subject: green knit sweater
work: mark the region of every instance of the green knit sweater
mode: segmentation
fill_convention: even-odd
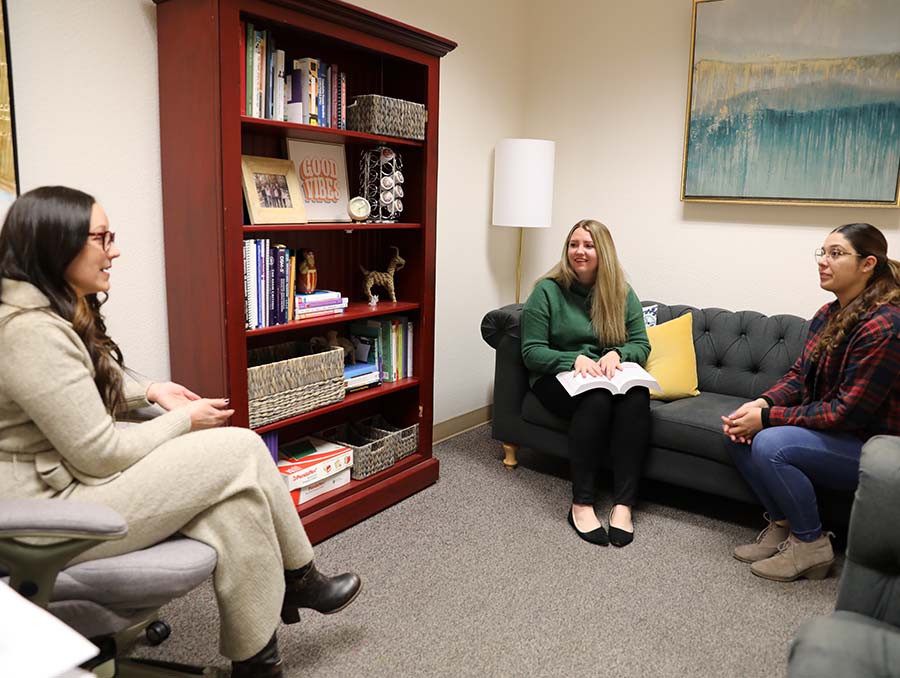
[[[534,383],[540,376],[572,370],[578,354],[597,360],[611,350],[618,350],[622,360],[644,364],[650,352],[650,345],[646,331],[640,300],[629,285],[625,310],[626,342],[621,345],[612,345],[594,335],[590,317],[590,289],[574,282],[570,289],[563,289],[555,280],[545,279],[539,282],[525,303],[521,321],[522,353],[523,361],[530,374],[530,384]]]

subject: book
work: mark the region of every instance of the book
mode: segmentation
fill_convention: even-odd
[[[341,292],[322,289],[319,289],[314,292],[308,293],[296,293],[296,299],[297,307],[302,308],[312,302],[317,302],[329,299],[337,301],[341,300],[342,296]]]
[[[623,362],[621,370],[616,372],[615,376],[611,378],[603,376],[590,376],[576,375],[574,371],[568,371],[557,374],[557,378],[570,396],[575,396],[596,388],[603,388],[614,394],[623,394],[631,388],[638,386],[643,386],[653,390],[660,390],[660,385],[649,373],[636,363],[630,362]]]

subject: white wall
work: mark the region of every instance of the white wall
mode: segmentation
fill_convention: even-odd
[[[679,202],[691,26],[691,0],[644,0],[638,4],[607,0],[564,0],[552,14],[536,2],[530,5],[528,33],[536,38],[528,66],[527,135],[557,139],[554,228],[526,233],[526,262],[522,276],[532,282],[558,259],[566,231],[580,218],[596,218],[609,225],[624,265],[639,296],[666,302],[808,316],[831,297],[819,289],[813,253],[833,226],[852,221],[868,221],[885,230],[893,258],[900,258],[900,209],[700,204]]]
[[[105,310],[111,335],[119,342],[129,366],[145,374],[168,377],[169,365],[160,181],[159,120],[155,5],[149,0],[40,0],[7,0],[21,192],[43,185],[62,183],[93,194],[105,208],[123,254],[112,267],[112,292]]]
[[[900,210],[681,204],[679,191],[690,39],[691,0],[644,0],[638,4],[609,0],[560,0],[551,11],[539,0],[357,0],[364,7],[455,40],[460,46],[442,61],[438,228],[435,419],[436,423],[489,404],[494,352],[481,340],[478,328],[483,313],[514,299],[516,231],[490,226],[493,145],[499,138],[526,135],[557,140],[554,228],[526,233],[523,290],[558,258],[563,236],[571,224],[583,217],[599,218],[609,224],[638,295],[667,302],[808,315],[828,297],[819,290],[811,253],[832,226],[849,221],[869,221],[885,229],[895,259],[900,253]],[[132,366],[151,375],[169,375],[161,214],[155,8],[151,0],[7,0],[22,190],[49,183],[66,183],[92,192],[105,206],[125,252],[113,269],[114,291],[107,308],[110,328]]]

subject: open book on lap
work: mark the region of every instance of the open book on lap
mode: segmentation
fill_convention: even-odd
[[[657,391],[661,390],[659,383],[645,370],[637,363],[625,362],[621,364],[622,369],[616,372],[615,377],[576,375],[574,371],[563,372],[556,375],[558,380],[570,396],[575,396],[596,388],[603,388],[614,394],[623,394],[633,387],[640,386]]]

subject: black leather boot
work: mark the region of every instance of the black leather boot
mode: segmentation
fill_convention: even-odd
[[[286,590],[281,616],[282,620],[286,625],[299,622],[299,608],[312,609],[324,614],[331,614],[342,610],[354,600],[361,588],[361,579],[354,573],[346,573],[332,577],[324,575],[317,571],[313,563],[298,570],[285,570]]]
[[[249,659],[232,663],[231,678],[283,678],[282,663],[278,649],[277,638],[274,633],[268,644],[259,652]]]

